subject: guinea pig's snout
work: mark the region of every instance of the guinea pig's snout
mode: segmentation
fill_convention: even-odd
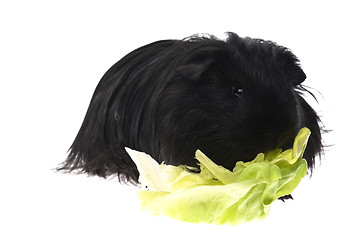
[[[263,150],[264,152],[274,150],[272,149],[282,148],[283,150],[291,148],[293,143],[293,136],[292,132],[294,132],[290,130],[280,133],[268,132],[264,133],[264,136],[263,136],[265,144],[265,149]]]
[[[271,151],[275,149],[280,148],[284,150],[287,149],[292,148],[294,138],[297,133],[297,129],[299,125],[297,115],[296,107],[292,101],[286,102],[280,100],[276,101],[271,101],[273,100],[269,98],[261,100],[263,101],[255,106],[259,106],[256,110],[252,110],[253,114],[252,119],[251,117],[253,127],[252,128],[253,132],[255,135],[255,139],[259,148],[260,152],[264,152]]]

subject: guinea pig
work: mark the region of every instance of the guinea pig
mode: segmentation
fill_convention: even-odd
[[[311,171],[314,167],[315,159],[322,152],[321,123],[319,116],[301,96],[305,93],[311,93],[302,84],[306,78],[297,58],[290,50],[271,41],[240,37],[234,33],[227,33],[227,40],[222,40],[210,35],[196,35],[180,40],[163,40],[148,44],[133,51],[114,64],[104,75],[96,88],[80,130],[69,150],[69,155],[59,170],[82,172],[103,177],[118,175],[120,180],[137,183],[139,174],[136,167],[124,147],[128,147],[148,154],[160,163],[198,167],[197,160],[193,157],[198,148],[216,163],[232,170],[237,161],[251,161],[258,153],[280,148],[284,150],[292,147],[294,139],[300,129],[306,127],[312,131],[304,156]]]

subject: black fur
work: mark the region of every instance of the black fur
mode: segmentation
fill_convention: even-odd
[[[322,151],[320,120],[316,113],[306,102],[301,95],[308,92],[301,84],[306,77],[299,65],[299,61],[290,50],[273,42],[249,38],[241,38],[233,33],[228,33],[228,39],[222,41],[212,36],[195,36],[182,40],[167,40],[155,42],[135,50],[124,57],[108,70],[99,83],[95,91],[81,128],[72,145],[67,159],[59,169],[69,171],[75,170],[104,177],[116,174],[123,180],[138,182],[138,173],[135,165],[124,149],[126,146],[149,154],[160,163],[179,165],[198,166],[194,156],[196,149],[200,149],[215,162],[229,169],[233,169],[235,162],[241,160],[250,161],[260,152],[264,152],[277,148],[290,148],[297,133],[303,127],[308,127],[312,133],[304,156],[310,169],[314,167],[315,159]]]

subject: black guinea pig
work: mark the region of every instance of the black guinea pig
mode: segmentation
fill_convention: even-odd
[[[119,179],[137,183],[139,174],[136,167],[123,147],[129,147],[149,154],[160,163],[164,162],[171,165],[184,165],[197,167],[197,161],[194,157],[196,149],[200,149],[215,162],[231,170],[238,160],[251,161],[259,152],[265,152],[278,148],[286,149],[291,148],[295,137],[302,127],[307,127],[312,131],[304,156],[311,171],[314,166],[315,158],[322,152],[321,127],[320,118],[301,95],[310,92],[301,85],[307,76],[299,66],[299,61],[290,50],[273,42],[249,38],[242,38],[233,33],[227,33],[227,39],[223,41],[209,35],[197,35],[181,40],[168,40],[158,41],[139,48],[128,54],[109,69],[102,78],[95,91],[82,125],[69,151],[68,157],[59,169],[67,171],[76,171],[104,177],[117,174]]]

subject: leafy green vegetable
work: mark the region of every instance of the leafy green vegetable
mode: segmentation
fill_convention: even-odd
[[[222,224],[228,223],[233,225],[245,222],[262,219],[267,216],[272,202],[280,197],[291,193],[307,173],[307,162],[302,158],[310,133],[309,129],[303,127],[298,134],[294,142],[293,148],[285,151],[278,149],[265,154],[260,152],[252,162],[237,162],[232,172],[215,163],[199,150],[194,154],[200,165],[200,173],[192,173],[183,166],[175,166],[159,164],[148,155],[127,148],[128,153],[136,164],[139,171],[142,190],[138,192],[138,196],[144,209],[156,215],[162,214],[180,220],[196,223],[200,222]]]

